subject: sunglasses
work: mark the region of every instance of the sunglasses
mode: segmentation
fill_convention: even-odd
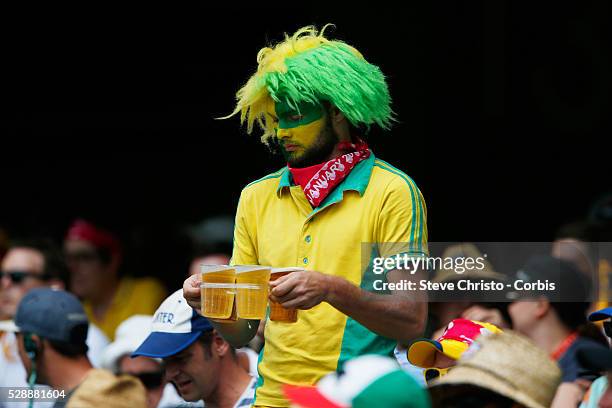
[[[423,370],[423,374],[426,382],[428,383],[433,380],[437,378],[441,377],[447,374],[449,370],[449,368],[428,368]]]
[[[24,271],[0,271],[0,279],[4,278],[5,276],[9,278],[13,284],[19,284],[23,282],[26,278],[30,277],[41,280],[47,280],[51,277],[47,274],[40,274],[32,272]]]
[[[147,389],[154,389],[159,387],[162,385],[164,377],[164,371],[149,372],[145,372],[136,374],[130,374],[130,375],[139,379],[145,387]]]

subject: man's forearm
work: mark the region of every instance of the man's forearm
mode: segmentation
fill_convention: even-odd
[[[354,319],[369,329],[380,335],[400,341],[408,341],[423,335],[427,311],[426,299],[411,299],[407,297],[395,294],[384,295],[368,292],[342,278],[334,276],[329,276],[329,286],[326,301],[338,310]]]

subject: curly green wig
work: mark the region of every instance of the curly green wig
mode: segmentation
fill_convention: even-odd
[[[266,113],[269,106],[275,102],[283,102],[297,110],[297,106],[301,103],[319,104],[323,101],[331,102],[342,112],[350,123],[355,126],[363,125],[369,128],[374,123],[387,130],[394,119],[390,104],[391,100],[385,78],[378,67],[367,62],[357,50],[342,41],[329,40],[322,35],[329,24],[319,33],[314,26],[303,27],[290,37],[286,35],[284,40],[273,47],[260,50],[257,57],[258,67],[256,72],[236,94],[237,105],[233,113],[225,118],[241,113],[241,123],[247,122],[247,131],[251,134],[255,121],[264,130],[263,141],[275,135],[275,125]]]

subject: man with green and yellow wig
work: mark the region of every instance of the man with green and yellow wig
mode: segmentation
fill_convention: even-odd
[[[237,210],[232,263],[304,268],[272,281],[270,298],[287,308],[298,309],[298,322],[287,323],[268,320],[265,329],[265,344],[258,367],[260,375],[254,406],[269,407],[289,407],[281,389],[286,385],[312,385],[327,373],[340,369],[345,361],[363,354],[391,355],[397,342],[407,342],[422,335],[427,311],[426,296],[406,291],[380,291],[375,281],[386,283],[419,278],[420,272],[393,269],[377,274],[373,260],[406,254],[411,257],[424,257],[427,253],[426,207],[422,195],[413,181],[403,172],[375,157],[363,139],[363,132],[375,125],[388,130],[393,120],[388,88],[381,70],[369,62],[354,48],[340,41],[328,39],[313,27],[304,27],[275,46],[258,52],[258,70],[238,92],[235,114],[239,113],[249,132],[257,125],[263,130],[263,142],[283,153],[287,163],[285,167],[247,185],[242,191]],[[196,277],[184,282],[184,296],[193,307],[199,307],[199,283]],[[217,328],[229,339],[239,331],[227,332],[228,325]]]

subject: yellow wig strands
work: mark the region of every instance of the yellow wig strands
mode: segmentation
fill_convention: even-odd
[[[341,41],[329,40],[323,36],[327,24],[320,33],[312,26],[301,28],[292,37],[286,36],[284,41],[271,48],[263,48],[257,55],[258,70],[237,93],[237,105],[233,113],[226,118],[241,113],[241,123],[247,122],[247,131],[251,134],[255,121],[264,130],[263,141],[275,135],[275,125],[272,120],[266,113],[272,103],[282,101],[295,108],[302,102],[318,104],[322,101],[329,101],[338,107],[352,124],[369,126],[375,124],[387,129],[394,119],[390,104],[390,97],[384,76],[378,67],[367,62],[357,50]]]

